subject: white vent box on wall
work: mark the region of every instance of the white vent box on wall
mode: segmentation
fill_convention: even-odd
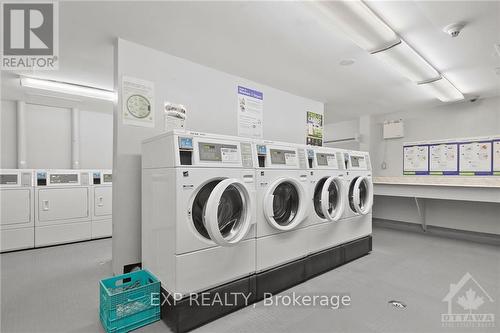
[[[386,121],[383,124],[383,138],[386,139],[403,138],[404,136],[404,123],[402,119],[398,119],[400,120]]]

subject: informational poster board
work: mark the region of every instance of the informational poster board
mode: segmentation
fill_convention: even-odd
[[[238,135],[243,137],[256,138],[263,138],[263,93],[259,91],[244,87],[238,85]]]
[[[441,143],[439,144],[433,144],[429,145],[429,153],[430,157],[429,168],[429,173],[432,175],[456,175],[459,173],[458,158],[458,143]]]
[[[307,132],[306,137],[306,144],[311,145],[318,146],[322,146],[323,142],[323,115],[308,111],[306,115],[306,128]]]
[[[154,95],[154,85],[152,82],[140,79],[124,76],[122,78],[122,117],[124,125],[129,125],[155,128],[155,113],[153,109],[155,104]]]
[[[459,144],[459,167],[460,175],[492,175],[492,141],[478,141],[476,142],[464,142]]]
[[[429,173],[429,146],[426,144],[419,144],[417,145],[411,145],[403,147],[403,174],[408,175],[425,175]]]
[[[494,175],[500,176],[500,139],[497,139],[493,141],[493,171]]]

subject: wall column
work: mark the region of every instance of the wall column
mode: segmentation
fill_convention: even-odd
[[[26,119],[25,102],[18,100],[17,103],[16,118],[17,116],[17,168],[22,169],[27,168],[27,161],[26,154],[27,156],[26,123]]]
[[[71,122],[72,120],[71,127],[71,163],[72,169],[80,169],[80,113],[78,108],[72,108],[71,111]]]

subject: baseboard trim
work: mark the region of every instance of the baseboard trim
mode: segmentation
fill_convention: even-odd
[[[427,225],[425,232],[422,228],[420,224],[399,221],[373,218],[372,222],[374,227],[394,229],[402,231],[408,231],[426,235],[474,242],[489,245],[500,246],[500,235],[455,229],[429,225]]]

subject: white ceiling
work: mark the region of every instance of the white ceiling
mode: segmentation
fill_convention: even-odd
[[[320,19],[305,3],[291,2],[83,2],[60,2],[60,70],[56,72],[39,72],[38,76],[113,89],[113,40],[118,36],[218,69],[300,95],[327,102],[327,123],[353,118],[363,114],[380,113],[426,107],[442,104],[438,100],[426,94],[415,85],[355,45],[336,29]],[[500,43],[500,2],[460,1],[369,1],[369,6],[411,45],[440,71],[465,94],[485,96],[500,95],[500,76],[495,74],[495,68],[500,66],[500,57],[494,52],[494,43]],[[441,31],[444,25],[462,20],[468,24],[458,38],[452,38]],[[355,65],[339,66],[342,59],[355,59]],[[2,81],[5,93],[9,78],[4,75]]]

